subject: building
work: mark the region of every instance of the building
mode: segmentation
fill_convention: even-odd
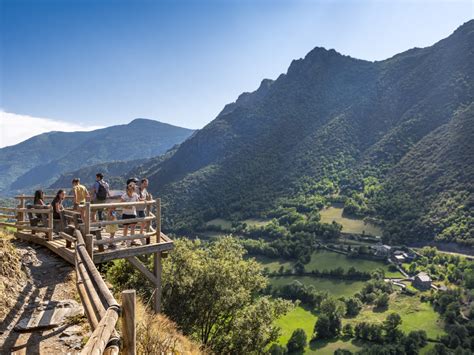
[[[390,246],[381,244],[382,243],[379,243],[373,247],[375,250],[375,256],[382,257],[388,257],[390,256],[391,248]]]
[[[400,264],[409,261],[409,259],[413,260],[414,259],[410,258],[408,254],[402,250],[397,250],[393,252],[393,260]]]
[[[417,274],[412,282],[412,285],[416,288],[422,290],[429,290],[431,287],[432,278],[426,273],[425,272],[421,272]]]

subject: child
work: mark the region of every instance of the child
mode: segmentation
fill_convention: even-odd
[[[118,229],[118,225],[116,224],[110,224],[106,225],[106,232],[110,234],[110,238],[114,239],[116,233]],[[116,221],[117,219],[116,213],[114,209],[112,208],[108,210],[108,216],[107,220],[110,221]],[[109,249],[116,249],[116,245],[114,243],[110,243],[112,244],[109,244]]]

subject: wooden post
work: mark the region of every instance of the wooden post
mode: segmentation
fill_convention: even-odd
[[[151,205],[147,204],[145,210],[145,216],[148,217],[150,216],[151,209]],[[152,221],[150,221],[146,223],[146,230],[144,230],[148,233],[150,232],[151,222]],[[147,238],[146,239],[146,244],[150,244],[151,240],[151,238],[149,237]]]
[[[88,200],[85,205],[85,212],[84,231],[84,235],[86,235],[90,234],[91,213],[90,203]]]
[[[49,241],[53,240],[53,231],[54,227],[53,210],[54,207],[51,205],[49,209],[48,218],[48,230],[47,235]]]
[[[154,264],[153,273],[156,279],[154,294],[154,301],[153,308],[155,313],[160,313],[161,311],[161,283],[162,267],[161,252],[158,252],[154,253]]]
[[[18,211],[16,218],[17,218],[17,223],[20,222],[24,222],[26,214],[22,211]],[[25,202],[24,195],[23,193],[19,199],[20,200],[18,206],[16,207],[21,208],[25,208]]]
[[[122,327],[123,349],[123,354],[130,355],[136,355],[136,322],[135,317],[136,295],[136,290],[126,290],[121,293],[122,309]]]
[[[160,243],[161,239],[161,200],[162,199],[158,198],[156,200],[156,234],[157,232],[156,239],[156,243]]]
[[[93,235],[91,234],[87,234],[84,236],[84,240],[87,252],[93,261],[93,250],[94,246],[93,241]]]

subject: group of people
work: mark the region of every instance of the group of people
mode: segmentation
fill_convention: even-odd
[[[80,212],[82,220],[85,220],[85,211],[82,207],[89,201],[94,204],[98,204],[105,203],[108,198],[115,198],[111,194],[109,184],[105,181],[102,173],[97,173],[95,182],[90,191],[81,183],[79,178],[72,179],[73,209]],[[152,196],[148,191],[149,180],[143,177],[140,181],[135,178],[127,179],[126,190],[120,197],[121,202],[137,202],[151,200]],[[144,218],[146,215],[145,211],[146,205],[131,205],[123,208],[122,213],[122,220],[140,218]],[[53,218],[56,222],[61,219],[61,212],[64,208],[63,204],[66,194],[65,190],[59,189],[51,203],[53,210]],[[134,235],[137,222],[132,221],[129,223],[123,223],[123,236],[127,236],[130,228],[130,235]],[[44,195],[43,190],[36,190],[34,197],[34,205],[39,206],[45,206]],[[97,215],[94,212],[91,216],[93,222],[104,220],[104,209],[96,209]],[[106,230],[113,239],[118,229],[118,224],[110,224],[106,226]],[[107,220],[117,220],[117,213],[115,208],[108,208],[107,215]],[[140,234],[143,234],[147,227],[148,222],[142,222],[140,226]],[[137,245],[136,241],[131,241],[128,245]],[[115,248],[115,244],[110,244],[110,248]]]

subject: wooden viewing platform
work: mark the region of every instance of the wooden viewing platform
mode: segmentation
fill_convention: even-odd
[[[124,354],[136,354],[134,313],[135,303],[135,293],[131,291],[123,291],[122,296],[123,307],[117,303],[96,268],[95,264],[123,258],[143,274],[153,285],[153,310],[158,313],[161,309],[161,285],[162,259],[173,247],[173,241],[161,232],[161,199],[128,203],[120,202],[110,202],[98,204],[85,203],[78,210],[66,209],[62,211],[60,220],[53,220],[53,210],[51,206],[32,206],[33,196],[16,196],[19,201],[17,208],[0,207],[0,226],[14,229],[16,238],[44,246],[68,262],[75,266],[77,288],[93,333],[81,354],[118,354],[121,341]],[[133,206],[145,207],[145,216],[126,220],[127,223],[136,223],[136,230],[140,230],[144,223],[144,233],[124,236],[122,226],[124,221],[119,219],[98,221],[93,217],[97,211],[112,209],[119,211]],[[149,270],[137,256],[150,254],[153,256],[153,270]],[[116,225],[118,228],[113,239],[105,230],[107,225]],[[122,312],[122,337],[116,332],[115,326]]]

